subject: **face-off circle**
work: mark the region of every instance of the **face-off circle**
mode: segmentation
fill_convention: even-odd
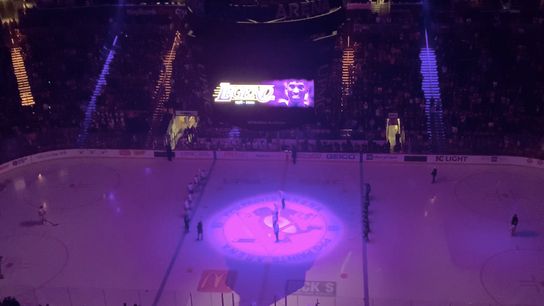
[[[278,195],[270,194],[243,200],[234,204],[214,218],[211,226],[213,244],[225,255],[239,259],[260,262],[290,263],[308,261],[312,260],[330,250],[340,237],[341,227],[337,219],[319,202],[302,197],[293,195],[285,197],[285,208],[282,207],[282,202]],[[277,242],[273,224],[277,220],[278,241]]]
[[[0,236],[0,247],[2,259],[0,270],[4,277],[0,282],[0,292],[4,288],[10,288],[10,295],[16,296],[20,300],[26,301],[26,296],[34,297],[34,293],[32,289],[40,288],[60,275],[67,264],[69,257],[68,249],[63,241],[47,235],[39,235],[22,234],[16,235]],[[22,304],[38,304],[33,299]],[[41,251],[35,252],[29,250],[39,250]]]
[[[491,298],[499,305],[542,305],[544,293],[544,263],[542,259],[544,256],[544,250],[521,250],[515,249],[502,252],[494,255],[487,259],[480,271],[480,278],[482,286]]]

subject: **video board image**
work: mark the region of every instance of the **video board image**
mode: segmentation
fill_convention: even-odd
[[[239,105],[249,105],[260,104],[275,107],[309,108],[314,106],[314,81],[303,79],[284,79],[280,80],[264,81],[257,84],[234,84],[227,82],[222,82],[215,88],[214,95],[214,101],[217,103],[231,103]]]

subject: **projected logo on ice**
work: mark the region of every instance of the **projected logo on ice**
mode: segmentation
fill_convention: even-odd
[[[283,208],[281,197],[276,194],[271,194],[243,200],[233,205],[227,210],[215,217],[211,226],[214,245],[223,253],[229,256],[248,261],[285,263],[310,261],[332,249],[339,239],[342,231],[341,226],[338,221],[322,204],[306,198],[290,195],[285,196],[285,208]]]
[[[228,82],[222,82],[216,88],[214,92],[214,101],[218,103],[252,104],[263,104],[271,106],[288,107],[313,107],[314,103],[314,82],[303,79],[287,79],[281,80],[265,81],[260,84],[255,85],[239,84],[232,84]]]

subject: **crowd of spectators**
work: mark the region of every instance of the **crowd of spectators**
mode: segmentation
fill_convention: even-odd
[[[21,154],[53,148],[73,147],[82,128],[85,110],[94,90],[108,54],[113,50],[114,54],[103,89],[99,93],[95,109],[89,128],[89,146],[136,146],[145,143],[141,134],[146,134],[148,126],[147,122],[152,106],[152,94],[162,66],[162,60],[176,30],[172,20],[177,17],[174,10],[169,14],[158,14],[156,10],[121,9],[117,7],[89,7],[84,9],[29,10],[27,14],[21,16],[20,23],[7,25],[1,31],[2,42],[0,56],[2,79],[2,94],[0,98],[0,134],[2,141],[2,160],[13,158]],[[32,107],[20,107],[17,84],[9,56],[11,48],[21,46],[29,80],[36,105]]]
[[[163,64],[163,58],[171,45],[175,30],[169,17],[161,15],[153,15],[135,16],[127,15],[117,20],[120,24],[116,33],[117,39],[114,49],[115,53],[109,68],[109,73],[104,91],[97,100],[97,112],[94,117],[94,126],[100,131],[109,130],[116,133],[145,133],[149,128],[150,114],[152,110],[153,93]]]
[[[12,297],[6,297],[0,302],[0,306],[19,306],[21,305],[18,300]]]
[[[425,132],[425,123],[424,110],[425,104],[421,87],[421,81],[419,52],[421,47],[422,33],[420,10],[403,10],[398,12],[393,11],[390,15],[384,16],[375,15],[368,11],[360,12],[351,16],[351,20],[341,38],[341,47],[346,48],[348,36],[355,51],[355,73],[356,81],[350,97],[349,97],[346,122],[352,122],[349,128],[359,129],[365,133],[365,139],[385,139],[386,119],[389,113],[398,113],[404,125],[405,130],[413,132]]]
[[[83,117],[83,110],[94,88],[94,84],[101,68],[101,51],[106,37],[111,16],[107,12],[99,11],[87,12],[75,10],[69,14],[65,12],[53,10],[49,11],[32,10],[20,19],[19,30],[22,34],[20,43],[24,51],[27,71],[35,101],[39,101],[33,109],[33,130],[41,130],[45,128],[61,128],[78,127]]]
[[[215,116],[206,64],[197,58],[204,51],[189,43],[188,30],[178,14],[157,14],[152,11],[136,11],[135,15],[110,8],[87,8],[83,10],[33,10],[23,16],[19,25],[2,29],[0,58],[2,82],[0,101],[0,135],[2,139],[2,160],[45,149],[74,147],[84,119],[84,113],[108,52],[115,51],[105,86],[99,94],[89,130],[87,147],[143,147],[151,142],[146,141],[158,95],[155,91],[166,53],[171,47],[177,31],[182,32],[182,41],[173,64],[172,92],[165,109],[197,110],[200,118],[196,141],[178,145],[183,149],[260,150],[281,150],[294,145],[299,150],[389,152],[385,139],[386,119],[389,113],[397,113],[403,124],[403,152],[424,153],[429,150],[425,116],[425,101],[422,92],[419,53],[424,42],[422,10],[417,5],[395,9],[384,15],[365,10],[348,12],[348,19],[339,32],[332,58],[320,68],[316,83],[325,84],[326,90],[316,105],[316,123],[297,128],[273,128],[260,132],[237,128]],[[436,50],[448,146],[447,153],[524,155],[542,157],[544,150],[544,125],[540,124],[544,116],[544,61],[539,55],[544,53],[543,16],[508,12],[456,11],[451,9],[432,13],[429,41]],[[16,79],[11,73],[9,51],[13,44],[21,45],[36,105],[31,108],[19,107]],[[353,83],[348,95],[342,95],[342,54],[348,46],[354,49],[355,61],[351,71]],[[151,148],[164,149],[161,138]]]
[[[541,55],[544,51],[544,15],[536,11],[531,13],[506,10],[493,11],[469,10],[455,13],[449,11],[437,12],[433,18],[431,43],[435,46],[438,57],[442,99],[444,106],[444,117],[448,127],[448,150],[454,152],[488,154],[494,152],[513,155],[525,155],[544,157],[544,126],[541,122],[544,118],[544,60]]]
[[[5,139],[15,133],[14,128],[20,118],[22,118],[21,109],[19,104],[16,79],[12,69],[9,69],[11,64],[10,51],[11,53],[11,40],[9,31],[0,31],[0,80],[1,78],[0,87],[0,139]]]
[[[0,97],[0,139],[2,139],[2,159],[8,159],[48,148],[71,146],[82,118],[84,101],[88,99],[92,89],[91,79],[98,73],[98,60],[97,56],[108,20],[106,15],[77,11],[67,15],[61,11],[47,11],[31,10],[26,14],[21,16],[19,24],[11,23],[2,28],[1,64],[2,68],[2,93]],[[17,85],[9,55],[18,47],[26,65],[26,71],[31,87],[33,98],[37,103],[32,107],[21,107]]]
[[[389,147],[385,140],[368,140],[344,138],[339,138],[338,135],[331,135],[330,129],[314,129],[308,127],[304,129],[286,129],[279,131],[248,131],[235,128],[209,128],[200,132],[198,138],[192,142],[180,140],[177,148],[183,150],[213,150],[230,151],[234,150],[241,151],[271,151],[290,150],[294,147],[297,151],[328,152],[365,152],[384,153],[389,152]]]
[[[204,126],[211,126],[212,100],[212,93],[209,83],[207,79],[204,65],[195,59],[195,53],[201,52],[198,47],[187,42],[191,38],[184,37],[183,42],[179,48],[174,63],[174,68],[173,76],[175,85],[172,90],[172,98],[170,99],[168,107],[175,109],[199,111],[200,116],[205,119],[200,123]]]

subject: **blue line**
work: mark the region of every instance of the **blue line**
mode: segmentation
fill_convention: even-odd
[[[183,233],[179,240],[172,258],[164,276],[162,280],[158,291],[154,299],[152,306],[157,306],[161,297],[169,277],[176,261],[186,236],[189,236]],[[196,204],[193,212],[193,216],[194,216],[200,204],[200,200],[209,181],[214,167],[217,160],[214,159],[207,174],[206,180],[204,184],[201,189],[199,196],[195,200]],[[192,220],[192,215],[191,218]]]
[[[367,244],[366,240],[363,236],[363,246],[362,244],[363,250],[363,267],[364,299],[364,306],[370,306],[370,302],[368,270],[368,263]],[[363,214],[364,201],[363,199],[364,191],[364,180],[363,161],[360,164],[360,188],[361,192],[360,197],[362,205],[361,206],[361,218]],[[364,227],[364,221],[361,222],[362,228],[361,234],[363,235]]]
[[[176,249],[172,258],[165,274],[161,282],[161,284],[152,305],[154,306],[158,305],[158,303],[170,274],[175,263],[184,241],[186,236],[185,232],[180,238],[176,247]]]
[[[368,262],[367,247],[367,243],[365,239],[363,239],[363,271],[364,291],[364,304],[365,306],[369,306],[370,304],[370,298],[368,282]]]

